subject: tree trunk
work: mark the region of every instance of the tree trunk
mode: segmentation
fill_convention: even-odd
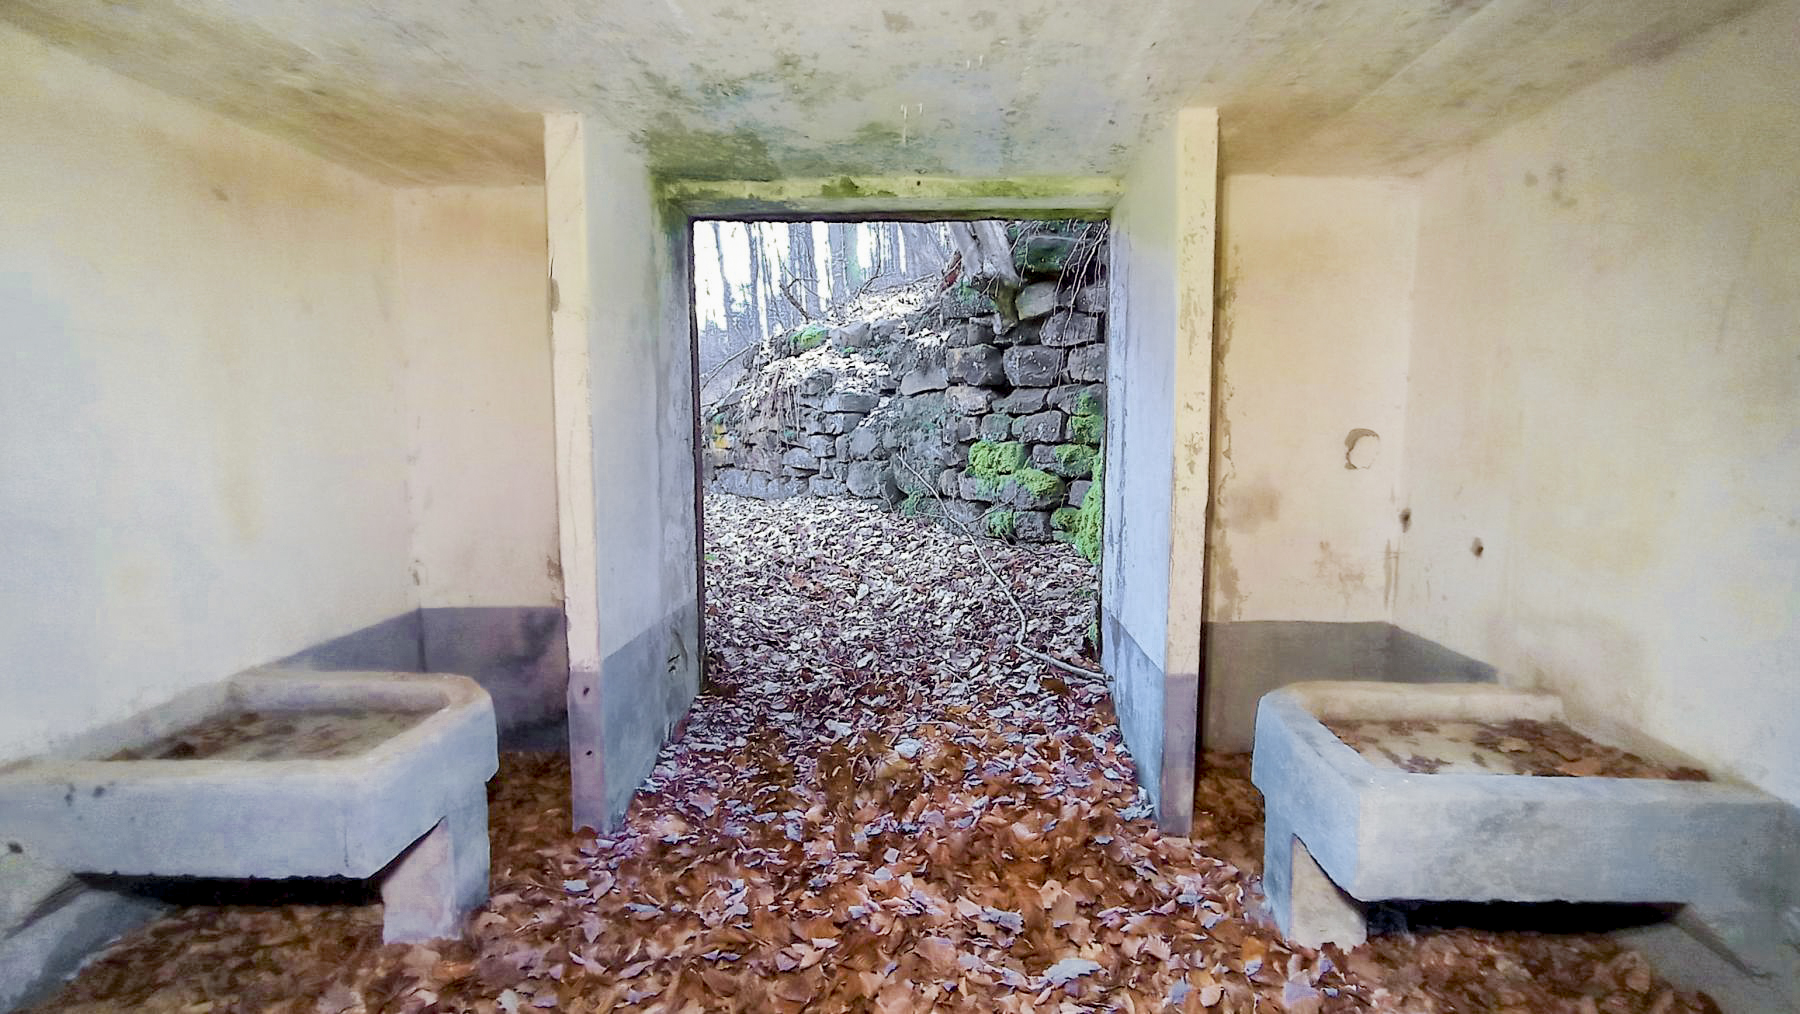
[[[816,318],[819,314],[818,282],[811,223],[788,223],[788,290],[809,318]]]
[[[770,223],[759,223],[754,226],[759,235],[759,247],[769,256],[763,265],[763,297],[771,333],[783,333],[799,326],[801,315],[781,293],[781,287],[784,281],[783,258],[773,251],[780,226]]]
[[[851,287],[849,265],[853,249],[851,238],[853,227],[845,223],[833,222],[827,224],[827,261],[829,268],[830,287],[829,302],[835,308],[848,302]]]
[[[941,273],[947,265],[948,253],[938,227],[922,223],[902,223],[899,228],[904,241],[906,267],[908,278],[917,278],[934,273]]]
[[[728,345],[739,336],[740,314],[734,306],[731,282],[727,273],[725,256],[723,252],[723,223],[716,221],[712,224],[715,249],[718,261],[718,273],[724,317],[724,327]]]
[[[766,266],[763,260],[763,249],[760,230],[754,222],[746,225],[749,254],[749,301],[751,309],[751,322],[758,340],[766,339],[769,335],[767,308],[764,301],[763,276]]]
[[[898,284],[904,280],[904,267],[900,252],[899,239],[899,228],[897,223],[879,223],[878,227],[882,254],[882,273],[891,276],[889,284]]]

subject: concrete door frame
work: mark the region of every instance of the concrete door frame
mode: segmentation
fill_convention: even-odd
[[[663,185],[659,203],[685,236],[690,284],[687,343],[693,368],[693,465],[695,474],[696,570],[702,686],[705,682],[705,620],[703,434],[699,422],[699,325],[691,285],[694,276],[693,229],[703,222],[931,222],[992,219],[1060,219],[1109,220],[1119,195],[1118,181],[1097,178],[1039,179],[1024,181],[979,181],[924,177],[838,178],[826,180],[746,181],[679,181]]]
[[[1191,823],[1208,490],[1217,120],[1214,109],[1180,111],[1124,181],[1087,178],[975,181],[925,177],[852,177],[764,182],[658,181],[630,141],[585,124],[579,114],[546,115],[546,185],[551,271],[551,330],[558,452],[559,509],[570,664],[571,822],[577,827],[613,827],[699,689],[700,527],[691,226],[696,220],[940,220],[952,218],[1112,218],[1112,317],[1108,347],[1106,556],[1107,597],[1132,605],[1104,608],[1105,641],[1135,648],[1105,653],[1123,731],[1162,826],[1184,832]],[[693,549],[693,570],[672,559]],[[1131,322],[1114,328],[1125,305]]]

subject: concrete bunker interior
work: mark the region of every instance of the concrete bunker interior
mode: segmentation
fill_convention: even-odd
[[[1,12],[0,302],[12,367],[0,373],[0,517],[9,563],[0,581],[0,765],[51,756],[97,730],[257,667],[461,674],[486,691],[504,758],[494,787],[497,896],[435,960],[381,956],[379,918],[333,908],[316,916],[367,950],[331,952],[342,971],[258,995],[231,963],[199,968],[195,913],[169,912],[11,848],[0,850],[0,998],[48,1002],[80,960],[150,918],[67,987],[101,1003],[165,939],[166,1000],[368,1006],[377,980],[476,1008],[555,995],[559,1004],[670,984],[671,967],[621,957],[670,915],[613,906],[623,866],[518,873],[535,849],[688,848],[735,811],[656,810],[660,834],[631,823],[633,796],[660,805],[707,766],[659,768],[665,749],[690,758],[718,715],[695,706],[702,670],[690,225],[716,219],[1108,219],[1123,310],[1108,317],[1108,357],[1131,397],[1108,406],[1102,638],[1105,709],[1089,779],[1130,783],[1084,813],[1108,813],[1098,895],[1136,885],[1128,849],[1233,914],[1210,927],[1055,954],[1029,926],[1011,965],[994,945],[1017,901],[911,936],[894,959],[909,983],[957,980],[961,997],[1014,997],[1355,1009],[1406,1004],[1689,1009],[1702,988],[1728,1010],[1791,1009],[1796,910],[1794,694],[1796,316],[1796,82],[1782,45],[1800,25],[1793,0],[1571,6],[1538,0],[1384,6],[1114,2],[1023,18],[1018,12],[710,3],[504,15],[462,8],[291,11],[277,5],[19,1]],[[1549,693],[1601,743],[1663,742],[1714,780],[1779,801],[1774,851],[1757,860],[1766,951],[1747,958],[1681,918],[1592,938],[1568,932],[1562,965],[1510,934],[1377,932],[1328,970],[1233,907],[1264,861],[1229,832],[1271,820],[1247,782],[1258,701],[1299,680]],[[444,976],[535,917],[580,904],[595,896],[569,930],[620,961],[519,966],[505,988]],[[853,983],[839,955],[807,938],[805,953],[746,959],[768,984]],[[1412,975],[1445,955],[1491,963],[1480,982]],[[918,736],[889,744],[863,774],[950,748]],[[941,840],[924,825],[867,856],[872,877],[885,856]],[[1396,792],[1477,775],[1397,771]],[[239,957],[299,953],[244,929]],[[933,889],[931,865],[888,871]]]

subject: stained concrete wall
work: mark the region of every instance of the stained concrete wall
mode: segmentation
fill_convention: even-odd
[[[405,350],[404,385],[411,458],[408,478],[412,523],[413,580],[418,584],[421,668],[475,677],[493,697],[503,739],[510,745],[562,746],[567,673],[562,617],[551,391],[547,234],[542,186],[485,188],[457,187],[403,190],[396,193],[400,308]]]
[[[1220,249],[1205,670],[1202,738],[1210,749],[1249,750],[1257,698],[1271,689],[1301,679],[1414,679],[1467,664],[1431,650],[1388,624],[1398,562],[1399,506],[1417,207],[1416,184],[1402,180],[1231,176],[1221,186]]]
[[[1217,113],[1209,109],[1184,109],[1140,155],[1113,215],[1108,391],[1125,392],[1109,404],[1106,440],[1102,610],[1103,664],[1114,681],[1114,698],[1127,744],[1163,827],[1183,831],[1191,825],[1208,486],[1213,282],[1217,176]]]
[[[321,160],[80,61],[10,29],[0,31],[0,320],[6,321],[0,375],[0,639],[0,761],[24,755],[208,681],[413,609],[407,467],[392,192]]]
[[[0,725],[0,763],[35,753],[195,686],[413,611],[406,429],[392,191],[0,27],[0,346]],[[82,888],[59,870],[0,848],[0,1008],[47,985],[94,947],[158,910],[148,900]]]
[[[547,198],[551,249],[552,319],[562,552],[569,631],[569,719],[575,825],[606,828],[619,820],[659,749],[698,691],[700,658],[697,575],[696,483],[686,218],[658,202],[641,150],[573,114],[546,117]]]
[[[1800,344],[1794,325],[1800,318],[1800,192],[1793,159],[1800,146],[1800,76],[1793,73],[1793,40],[1800,36],[1800,3],[1784,0],[1727,25],[1656,63],[1617,74],[1432,170],[1423,181],[1403,493],[1413,526],[1402,538],[1395,618],[1401,625],[1498,665],[1506,682],[1551,688],[1587,717],[1629,724],[1791,801],[1800,801],[1800,752],[1792,744],[1800,712],[1793,676],[1800,659]]]

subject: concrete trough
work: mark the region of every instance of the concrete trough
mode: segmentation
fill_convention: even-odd
[[[1425,775],[1374,762],[1335,736],[1321,720],[1464,722],[1565,721],[1559,698],[1480,685],[1409,685],[1357,682],[1298,683],[1263,696],[1258,706],[1252,776],[1266,806],[1264,888],[1270,913],[1288,940],[1313,948],[1329,941],[1349,948],[1366,940],[1365,904],[1381,900],[1671,903],[1684,905],[1681,922],[1704,941],[1749,968],[1774,969],[1785,963],[1777,922],[1788,808],[1780,800],[1749,787],[1722,782],[1602,777],[1542,777],[1474,770],[1463,764]]]
[[[466,677],[429,674],[256,670],[198,690],[80,740],[54,755],[0,768],[0,838],[19,845],[40,862],[76,873],[237,878],[380,877],[386,940],[418,940],[457,935],[464,915],[487,898],[488,857],[485,781],[497,770],[495,718],[487,693]]]

